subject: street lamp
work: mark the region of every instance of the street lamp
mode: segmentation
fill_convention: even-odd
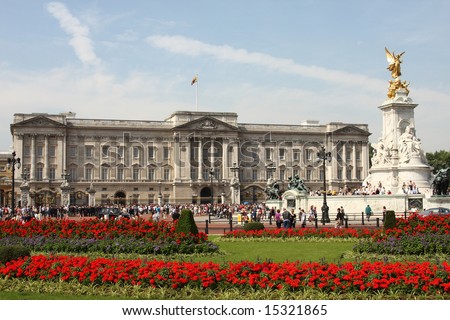
[[[213,208],[214,199],[213,194],[213,183],[214,173],[214,169],[212,166],[209,171],[210,182],[211,200],[211,204],[209,212],[209,216],[208,217],[209,223],[211,223],[211,215]]]
[[[239,165],[235,162],[234,161],[232,167],[230,167],[230,169],[233,173],[234,177],[231,182],[230,184],[232,189],[232,204],[234,204],[238,203],[238,194],[239,196],[238,190],[240,183],[239,185],[239,180],[237,177],[237,173],[238,173],[240,169]]]
[[[11,206],[14,213],[15,210],[15,168],[20,169],[21,164],[20,159],[21,158],[16,158],[16,153],[14,150],[12,153],[12,158],[8,158],[7,161],[7,167],[12,169],[12,204]]]
[[[323,174],[323,187],[324,191],[323,196],[323,205],[321,209],[322,211],[322,223],[328,223],[330,222],[329,215],[329,208],[327,204],[326,197],[327,193],[326,180],[326,161],[331,162],[331,152],[326,152],[325,148],[322,146],[321,150],[317,153],[317,155],[320,161],[322,161]]]

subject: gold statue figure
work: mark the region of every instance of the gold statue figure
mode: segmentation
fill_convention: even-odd
[[[401,71],[400,64],[402,63],[401,58],[401,57],[405,52],[405,51],[400,54],[395,55],[395,52],[390,53],[388,49],[385,46],[386,56],[387,60],[389,64],[387,69],[392,72],[391,73],[391,77],[395,79],[401,76]]]

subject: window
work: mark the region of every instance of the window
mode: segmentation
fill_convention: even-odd
[[[118,157],[122,159],[124,156],[124,146],[119,146],[117,149],[117,151]]]
[[[300,150],[296,149],[294,149],[293,152],[293,160],[295,161],[299,161],[300,159]]]
[[[101,167],[101,180],[108,180],[109,178],[109,168],[107,167]]]
[[[306,155],[305,153],[306,159],[308,161],[313,161],[313,150],[311,149],[306,149],[305,151]]]
[[[343,172],[342,168],[338,168],[337,173],[337,179],[342,180],[342,176]]]
[[[135,159],[140,157],[140,148],[138,147],[133,147],[133,158],[135,158]]]
[[[287,151],[283,148],[279,149],[279,159],[281,160],[285,160],[285,151]]]
[[[310,169],[308,168],[306,172],[306,180],[312,180],[312,169]]]
[[[92,167],[86,167],[85,170],[85,180],[89,181],[92,180]]]
[[[56,155],[56,146],[52,145],[50,146],[49,147],[49,156],[51,157],[55,157]]]
[[[121,181],[124,180],[124,171],[123,167],[118,167],[117,170],[117,180]]]
[[[29,156],[30,154],[30,146],[24,146],[24,154],[25,156]]]
[[[52,167],[49,170],[49,179],[51,180],[55,180],[56,178],[56,168]]]
[[[85,149],[85,154],[86,158],[92,158],[93,156],[93,146],[86,146]]]
[[[362,169],[358,168],[356,174],[356,178],[357,180],[361,180],[361,175],[362,177],[361,172],[362,174]]]
[[[346,176],[347,174],[347,179],[351,180],[352,178],[352,169],[347,169]]]
[[[359,150],[357,151],[356,152],[356,160],[359,161],[361,160],[361,151]]]
[[[299,169],[295,169],[294,168],[293,173],[294,178],[295,176],[299,176]]]
[[[155,157],[155,148],[154,146],[150,146],[149,148],[148,146],[148,158],[150,159],[154,159]]]
[[[170,152],[169,147],[164,147],[163,150],[163,156],[164,160],[168,160],[170,155]]]
[[[269,148],[265,148],[265,159],[267,160],[271,160],[271,149]]]
[[[170,180],[170,169],[168,168],[164,168],[163,175],[163,180]]]
[[[258,180],[258,171],[257,169],[253,169],[252,172],[252,179],[254,180]]]
[[[40,166],[36,168],[36,180],[38,181],[42,181],[43,179],[43,168]]]
[[[350,161],[351,159],[351,151],[347,150],[346,153],[346,161]]]
[[[196,168],[191,168],[190,170],[190,174],[191,180],[197,180],[198,177],[197,170]]]
[[[148,171],[148,180],[153,181],[155,180],[155,169],[151,168]]]
[[[76,181],[77,179],[77,168],[71,167],[69,170],[69,175],[70,173],[69,180],[70,181]]]
[[[135,180],[135,181],[139,180],[140,174],[140,169],[135,167],[134,169],[133,167],[133,180]]]
[[[204,168],[203,171],[203,180],[209,181],[208,180],[210,179],[209,174],[209,168]]]
[[[109,150],[109,146],[102,146],[102,157],[108,157]]]
[[[324,171],[322,168],[319,172],[319,178],[320,180],[324,180]]]
[[[37,146],[36,152],[37,150],[37,156],[42,157],[43,155],[43,146]]]
[[[77,151],[77,147],[75,146],[69,146],[69,156],[72,157],[76,157]]]
[[[284,181],[285,179],[285,169],[280,169],[279,174],[279,180]]]

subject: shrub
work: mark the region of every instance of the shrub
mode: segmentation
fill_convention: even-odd
[[[384,223],[384,229],[390,229],[395,228],[397,223],[395,215],[395,212],[392,210],[387,210],[386,213]]]
[[[182,232],[186,234],[192,233],[193,234],[198,234],[198,228],[195,222],[192,211],[188,209],[183,209],[176,225],[175,231],[178,233]]]
[[[264,230],[265,228],[263,223],[257,222],[251,222],[246,224],[245,224],[243,228],[246,231],[260,230]]]
[[[0,263],[5,264],[8,262],[22,257],[31,256],[30,250],[23,246],[19,246],[17,245],[15,246],[1,246],[0,249]]]

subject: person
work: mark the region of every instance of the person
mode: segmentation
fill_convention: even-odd
[[[279,210],[278,208],[275,214],[275,218],[276,226],[277,228],[281,228],[282,222],[282,217],[280,212],[280,208]]]
[[[297,215],[295,214],[295,210],[293,209],[291,209],[290,220],[290,228],[295,228],[296,221]]]
[[[338,208],[337,211],[336,219],[335,228],[342,228],[342,227],[344,223],[345,214],[344,213],[341,209],[342,208]]]
[[[382,221],[383,223],[386,215],[386,210],[387,212],[386,206],[383,206],[382,213],[383,215],[382,217]]]
[[[307,214],[304,209],[298,208],[300,209],[300,213],[299,213],[301,221],[301,227],[304,228],[306,227]]]
[[[290,226],[290,219],[289,221],[290,215],[289,211],[285,208],[283,208],[282,219],[283,217],[283,227],[284,229],[288,229]]]
[[[314,223],[315,219],[314,208],[312,205],[310,208],[308,220],[309,222]]]
[[[175,210],[174,210],[172,214],[172,218],[174,222],[178,220],[180,218],[180,214],[178,209],[177,209]]]
[[[367,220],[370,221],[370,217],[372,214],[372,210],[369,204],[368,204],[365,209],[365,212]]]

